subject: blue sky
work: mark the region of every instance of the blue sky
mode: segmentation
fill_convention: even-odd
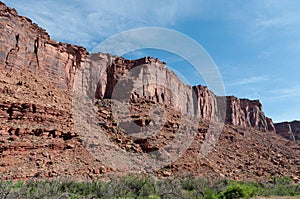
[[[161,1],[155,0],[135,1],[131,0],[123,1],[100,1],[92,0],[88,1],[70,0],[61,1],[55,0],[33,1],[3,0],[8,6],[16,8],[19,14],[24,15],[30,18],[48,31],[52,38],[56,40],[85,46],[88,50],[92,50],[100,42],[112,35],[129,29],[153,26],[173,29],[189,36],[201,44],[212,58],[218,67],[223,79],[227,95],[234,95],[241,98],[260,99],[263,105],[264,112],[276,122],[300,119],[300,2],[296,0],[251,0],[247,1],[239,0],[193,0],[181,1],[169,0]],[[125,55],[131,58],[148,55],[157,57],[164,61],[184,79],[192,85],[205,84],[199,75],[194,74],[188,63],[172,53],[149,49]]]

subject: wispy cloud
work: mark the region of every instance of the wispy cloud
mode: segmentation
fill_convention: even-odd
[[[300,12],[299,2],[291,0],[286,1],[282,1],[266,0],[260,7],[259,14],[258,14],[256,19],[257,23],[258,26],[267,27],[265,28],[277,27],[281,27],[293,25],[299,25],[299,10]]]
[[[252,84],[258,83],[264,81],[266,81],[270,79],[268,76],[264,75],[262,76],[254,76],[241,79],[234,80],[234,82],[229,82],[229,83],[225,85],[228,86],[239,86],[243,85]]]
[[[269,92],[272,96],[273,100],[274,98],[277,99],[291,98],[298,99],[299,101],[300,95],[300,85],[295,85],[297,86],[294,86],[283,88],[271,90]]]
[[[94,0],[88,1],[72,1],[68,0],[64,1],[52,1],[48,0],[42,1],[35,1],[31,0],[27,1],[18,1],[14,0],[10,1],[4,0],[5,3],[16,8],[20,14],[28,16],[41,26],[47,28],[47,30],[54,39],[61,41],[73,42],[74,43],[85,46],[90,49],[96,46],[97,43],[109,36],[128,29],[147,26],[161,26],[165,27],[174,25],[177,21],[190,13],[190,10],[194,1],[185,2],[168,0],[164,1],[160,1],[156,0],[152,1],[133,1],[135,0],[121,1],[114,0],[106,1],[98,1]]]

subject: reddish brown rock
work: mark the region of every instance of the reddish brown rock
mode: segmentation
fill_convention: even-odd
[[[253,127],[258,129],[262,131],[273,131],[274,133],[275,129],[273,123],[271,119],[266,117],[262,110],[262,106],[260,102],[257,100],[239,99],[233,96],[229,96],[228,98],[227,96],[227,107],[226,111],[227,111],[225,122],[228,124],[231,124],[243,127]]]
[[[206,86],[202,86],[200,85],[198,86],[194,86],[193,89],[195,97],[194,96],[195,106],[195,114],[197,118],[200,118],[206,120],[210,120],[215,117],[217,117],[218,106],[216,97],[213,92],[209,90]]]
[[[300,143],[300,121],[295,121],[297,120],[290,122],[275,123],[276,133],[288,139],[293,141],[298,142]]]
[[[80,66],[83,59],[88,54],[85,48],[69,44],[62,43],[58,43],[50,39],[50,37],[46,31],[35,24],[28,18],[19,16],[15,10],[7,7],[1,2],[0,13],[0,18],[1,22],[0,27],[0,68],[9,70],[14,69],[30,69],[34,71],[38,74],[43,74],[58,86],[63,87],[69,87],[73,85],[75,72]]]

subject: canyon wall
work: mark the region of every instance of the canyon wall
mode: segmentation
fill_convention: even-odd
[[[276,133],[277,133],[286,138],[292,141],[299,142],[300,144],[300,121],[295,121],[297,120],[291,122],[287,122],[275,123]]]
[[[263,112],[261,103],[257,100],[241,99],[233,96],[229,96],[225,99],[227,99],[227,112],[225,121],[226,123],[240,126],[245,127],[253,127],[257,128],[262,131],[275,131],[275,128],[271,119],[265,116]]]
[[[218,97],[205,86],[189,86],[182,83],[178,77],[171,71],[167,68],[166,64],[156,59],[149,57],[142,58],[137,60],[129,60],[108,54],[102,53],[89,54],[85,48],[74,45],[57,42],[51,39],[47,32],[35,24],[28,18],[19,16],[15,10],[7,7],[2,3],[0,3],[0,66],[1,70],[29,70],[33,71],[38,75],[42,75],[58,87],[65,90],[71,91],[75,89],[83,95],[87,95],[94,99],[107,98],[127,98],[134,101],[141,97],[159,103],[173,106],[181,111],[181,113],[198,119],[209,120],[220,120],[220,118],[224,118],[227,124],[235,125],[245,127],[253,127],[263,131],[275,131],[274,126],[271,119],[267,118],[262,111],[262,106],[258,100],[239,99],[235,97]],[[116,87],[122,90],[122,95],[116,92]]]
[[[58,43],[50,38],[49,34],[43,29],[26,17],[19,16],[15,10],[7,7],[2,3],[0,1],[0,21],[1,19],[0,28],[0,68],[9,70],[16,69],[22,70],[27,69],[34,71],[38,74],[42,74],[48,78],[58,86],[63,88],[70,87],[74,81],[74,76],[84,57],[88,54],[85,48],[63,43]]]

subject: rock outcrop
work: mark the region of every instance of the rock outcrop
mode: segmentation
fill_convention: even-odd
[[[80,85],[83,96],[86,92],[90,96],[94,96],[99,99],[102,98],[126,98],[134,101],[140,98],[144,98],[159,103],[170,105],[182,112],[180,113],[202,120],[226,121],[224,123],[245,127],[251,127],[256,128],[262,131],[275,131],[273,123],[271,119],[266,117],[263,112],[261,103],[257,100],[239,99],[233,96],[225,97],[218,97],[205,86],[190,86],[183,84],[177,76],[167,68],[166,64],[156,59],[148,57],[136,60],[128,60],[107,54],[98,53],[87,56],[87,62],[83,62],[82,66],[78,72],[78,77],[77,81]]]
[[[0,18],[1,22],[0,27],[0,68],[9,70],[14,69],[18,69],[22,70],[27,68],[39,74],[43,74],[58,86],[63,87],[70,87],[73,83],[77,68],[79,68],[83,59],[87,53],[85,48],[69,44],[62,43],[58,43],[50,38],[49,34],[46,31],[35,24],[28,18],[19,16],[15,10],[7,7],[2,3],[0,1]]]
[[[97,99],[104,98],[108,99],[117,97],[114,95],[116,85],[121,86],[121,84],[126,83],[125,89],[123,94],[129,99],[134,100],[141,97],[160,103],[172,104],[180,109],[182,103],[180,99],[178,98],[177,93],[181,94],[187,90],[191,91],[191,87],[183,84],[173,72],[167,69],[166,65],[158,60],[150,57],[146,57],[136,60],[127,60],[123,58],[102,53],[96,53],[86,56],[85,60],[82,64],[77,76],[78,85],[83,93],[87,93],[90,97],[94,97]],[[190,95],[190,106],[192,106],[192,98]]]
[[[300,121],[295,121],[297,120],[290,122],[275,123],[275,125],[276,133],[292,141],[294,141],[300,143]]]
[[[194,114],[200,118],[206,119],[209,120],[211,119],[212,115],[216,115],[216,111],[215,108],[217,107],[216,98],[216,97],[207,87],[201,86],[200,85],[198,86],[193,87],[194,92],[195,92],[194,96],[195,106],[195,110]]]
[[[229,96],[228,98],[227,96],[227,111],[225,123],[231,124],[244,127],[254,127],[260,130],[261,131],[271,131],[275,132],[275,129],[273,123],[271,119],[266,117],[263,112],[261,103],[257,100],[241,99],[239,99],[233,96]]]

